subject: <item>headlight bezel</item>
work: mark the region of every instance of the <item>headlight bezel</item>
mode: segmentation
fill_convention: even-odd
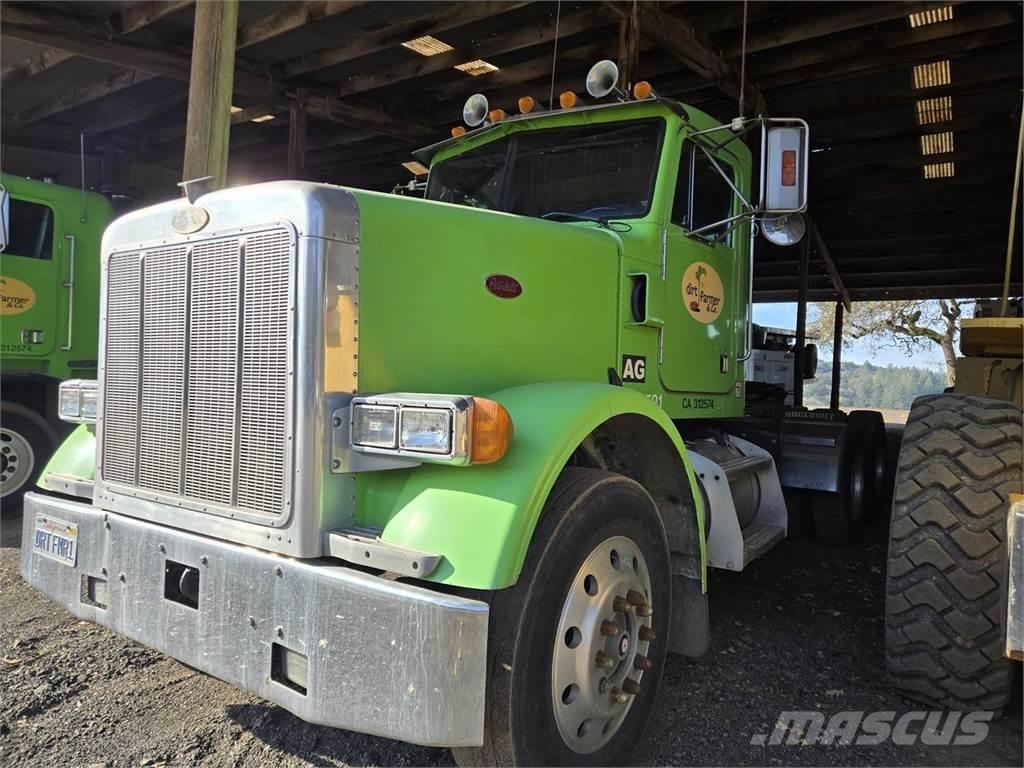
[[[397,393],[392,394],[354,398],[351,403],[351,419],[350,430],[352,450],[362,453],[404,457],[424,462],[441,462],[451,464],[468,464],[470,459],[470,434],[472,398],[454,395],[432,395]],[[437,413],[445,418],[449,429],[447,444],[443,450],[409,446],[408,439],[403,446],[404,417],[407,411],[411,418],[417,415]],[[357,422],[361,408],[393,409],[396,415],[394,441],[391,447],[369,444],[360,441]]]
[[[98,414],[98,381],[86,379],[72,379],[60,383],[58,390],[58,417],[63,421],[71,423],[81,423],[92,424],[96,423]]]

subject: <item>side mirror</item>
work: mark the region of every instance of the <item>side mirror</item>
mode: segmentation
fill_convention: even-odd
[[[0,252],[5,251],[9,241],[9,223],[10,219],[9,202],[9,196],[5,187],[0,184]]]
[[[804,212],[807,207],[807,194],[809,142],[809,130],[805,121],[797,119],[768,119],[762,128],[761,205],[764,214],[775,215]]]

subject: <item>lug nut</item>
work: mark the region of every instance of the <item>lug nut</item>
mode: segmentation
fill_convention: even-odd
[[[638,654],[634,659],[634,663],[633,665],[635,669],[643,671],[650,670],[653,666],[653,662],[647,657]]]
[[[620,704],[625,701],[625,697],[621,693],[618,688],[612,688],[609,695],[609,699],[610,703],[615,704]]]
[[[604,669],[612,669],[614,665],[614,659],[608,656],[602,651],[599,650],[596,655],[595,660],[595,666]]]
[[[645,604],[636,607],[636,612],[637,616],[644,618],[650,618],[653,614],[653,608],[649,605]]]
[[[640,694],[640,684],[630,678],[626,678],[622,684],[623,690],[627,693],[634,696]]]
[[[652,628],[643,624],[638,631],[638,636],[641,641],[652,642],[656,639],[656,635]]]
[[[641,593],[632,589],[627,592],[627,599],[631,605],[636,606],[646,605],[646,597]]]
[[[620,596],[616,596],[613,601],[613,609],[617,612],[622,613],[626,613],[631,610],[632,606],[630,602],[625,598]]]
[[[618,635],[621,631],[618,625],[614,622],[607,620],[603,620],[601,624],[600,631],[602,635],[613,637]]]

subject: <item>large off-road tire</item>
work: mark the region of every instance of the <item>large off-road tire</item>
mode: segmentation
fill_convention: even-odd
[[[20,507],[23,495],[31,488],[56,446],[56,434],[52,427],[38,414],[26,407],[16,403],[5,402],[0,405],[0,501],[5,512]]]
[[[453,749],[458,765],[626,765],[639,742],[653,708],[665,660],[671,616],[671,579],[669,553],[664,528],[652,498],[640,485],[620,475],[595,469],[567,468],[556,483],[535,532],[517,585],[493,593],[490,604],[487,699],[483,747]]]
[[[913,404],[903,437],[897,470],[890,535],[886,593],[886,663],[891,683],[908,697],[939,707],[960,710],[1000,710],[1008,702],[1013,664],[1002,656],[1005,613],[1006,518],[1009,494],[1022,491],[1022,436],[1020,407],[991,398],[958,394],[943,394],[918,398]]]

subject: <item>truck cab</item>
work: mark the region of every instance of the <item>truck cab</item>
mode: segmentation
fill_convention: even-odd
[[[751,251],[756,222],[796,214],[806,203],[807,128],[799,121],[743,120],[723,127],[701,112],[638,88],[630,99],[601,63],[589,106],[563,97],[563,108],[508,117],[472,98],[465,113],[471,128],[415,154],[431,170],[423,199],[306,182],[278,182],[207,192],[186,184],[187,197],[123,215],[103,234],[98,379],[65,382],[60,398],[63,419],[79,423],[26,500],[22,574],[76,615],[112,628],[279,704],[306,720],[455,750],[461,764],[623,764],[638,741],[652,709],[667,652],[698,656],[710,645],[706,568],[740,571],[786,536],[786,508],[772,452],[720,426],[744,418],[745,364],[749,357]],[[752,159],[743,137],[762,131],[760,202],[752,203]]]
[[[58,383],[67,379],[96,377],[99,277],[99,245],[102,231],[114,216],[110,202],[99,194],[5,174],[0,177],[0,204],[3,224],[0,245],[0,350],[2,354],[3,424],[0,433],[0,493],[6,505],[16,503],[41,471],[65,429],[63,423],[56,419]]]

